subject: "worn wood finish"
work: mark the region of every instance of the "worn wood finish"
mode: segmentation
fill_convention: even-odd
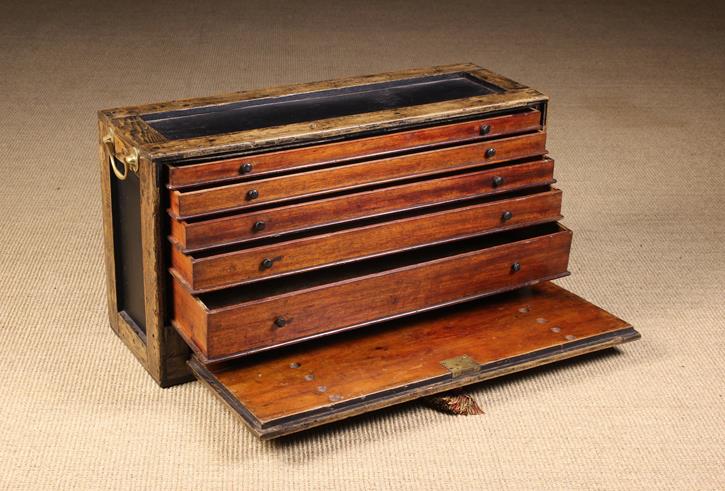
[[[539,92],[470,63],[400,71],[385,74],[287,86],[215,96],[113,109],[99,110],[99,118],[113,126],[119,139],[139,149],[141,155],[155,161],[168,161],[172,159],[188,159],[223,153],[248,152],[303,143],[311,143],[351,136],[355,134],[385,130],[397,130],[418,126],[449,122],[456,118],[474,117],[481,114],[547,103],[547,98]],[[180,109],[219,105],[257,98],[285,96],[289,94],[311,92],[339,87],[347,87],[379,82],[456,72],[464,72],[501,88],[503,92],[442,102],[322,120],[311,123],[300,123],[191,139],[160,142],[154,137],[146,137],[151,133],[124,123],[129,118],[137,118],[141,115]]]
[[[191,191],[170,191],[170,211],[178,219],[232,210],[239,210],[266,203],[282,202],[294,198],[308,197],[331,192],[359,188],[367,185],[388,183],[407,178],[438,174],[443,172],[493,164],[521,158],[543,155],[546,151],[545,146],[546,136],[544,132],[424,152],[277,177]],[[487,154],[492,148],[494,154]],[[253,199],[249,193],[255,193]]]
[[[342,330],[361,326],[391,318],[523,286],[529,283],[566,275],[572,233],[560,226],[532,228],[513,235],[501,235],[490,239],[494,245],[486,247],[490,242],[468,242],[467,252],[456,252],[455,248],[443,247],[430,258],[419,258],[407,252],[401,266],[369,273],[352,269],[352,277],[318,275],[314,280],[298,279],[296,284],[286,280],[280,285],[255,286],[240,292],[230,291],[221,296],[203,296],[198,311],[187,312],[180,306],[175,306],[175,325],[194,347],[193,333],[206,332],[206,351],[196,344],[195,348],[203,362],[215,361]],[[512,270],[513,263],[520,263],[520,271]],[[194,325],[202,315],[203,325]],[[281,318],[285,321],[281,327],[276,321]]]
[[[163,256],[165,248],[155,238],[163,236],[161,220],[164,216],[161,206],[161,190],[158,186],[160,167],[142,161],[139,170],[141,186],[141,216],[143,247],[143,270],[144,280],[146,331],[146,341],[149,360],[159,360],[159,363],[149,364],[147,368],[155,379],[172,386],[179,381],[188,379],[190,374],[186,362],[189,356],[189,349],[183,340],[167,321],[166,306],[166,284],[168,276]]]
[[[444,121],[476,117],[484,113],[506,111],[520,108],[537,106],[546,102],[547,98],[535,90],[526,88],[501,93],[466,98],[344,117],[319,120],[313,124],[301,123],[232,133],[215,136],[175,140],[160,144],[148,144],[141,147],[149,158],[165,162],[174,160],[195,159],[222,153],[255,152],[276,147],[288,147],[292,145],[311,144],[347,137],[359,133],[367,134],[382,131],[393,131],[434,124]]]
[[[609,347],[639,338],[639,334],[627,323],[567,291],[550,283],[544,283],[531,288],[508,293],[438,311],[391,322],[380,326],[374,332],[366,331],[332,337],[319,342],[206,368],[196,360],[191,362],[196,373],[249,427],[253,433],[265,439],[277,437],[420,397]],[[466,356],[471,362],[470,369],[455,374],[440,362]]]
[[[117,300],[115,254],[115,249],[113,237],[113,221],[111,179],[111,174],[108,153],[100,138],[109,131],[103,122],[99,120],[99,152],[104,244],[104,258],[106,274],[106,300],[109,323],[112,329],[137,359],[153,377],[158,371],[153,368],[149,370],[148,367],[155,363],[149,363],[145,335],[124,312],[119,312]]]
[[[144,159],[140,162],[139,175],[141,186],[141,219],[143,254],[142,263],[144,279],[146,323],[145,332],[137,326],[131,318],[118,308],[117,297],[113,215],[111,179],[115,179],[110,170],[109,155],[101,139],[109,132],[106,123],[99,121],[99,145],[101,188],[102,193],[104,242],[106,274],[106,292],[109,321],[114,331],[159,385],[165,387],[185,382],[194,377],[186,363],[189,356],[189,349],[177,332],[170,326],[165,315],[165,297],[162,286],[167,274],[162,258],[163,247],[161,225],[160,191],[156,174],[160,169]]]
[[[106,124],[99,120],[98,125],[99,136],[98,141],[100,168],[99,168],[102,204],[102,221],[104,240],[104,261],[105,267],[107,316],[114,332],[118,333],[117,314],[116,276],[115,271],[115,248],[113,238],[113,212],[111,188],[111,172],[107,152],[101,138],[108,130]]]
[[[176,247],[172,248],[172,266],[194,292],[217,289],[266,278],[278,276],[414,248],[527,225],[561,219],[561,190],[552,190],[487,202],[389,221],[383,221],[370,225],[212,255],[201,253],[197,256],[185,254]],[[263,263],[268,260],[272,263],[267,268]]]
[[[220,161],[209,162],[180,166],[170,165],[168,172],[168,187],[174,189],[189,185],[208,184],[259,176],[282,171],[306,169],[318,166],[336,164],[362,157],[380,157],[392,153],[423,148],[438,144],[451,143],[462,143],[475,140],[531,131],[541,130],[541,113],[534,109],[528,109],[517,113],[428,128],[357,139],[248,156]],[[250,170],[242,170],[243,165],[251,166]],[[487,128],[483,137],[482,126]]]
[[[474,73],[480,78],[508,90],[525,88],[526,86],[472,63],[458,63],[431,67],[413,68],[377,74],[360,75],[315,82],[308,82],[234,92],[225,94],[168,101],[163,102],[121,107],[102,110],[101,113],[112,118],[121,118],[147,114],[209,106],[217,106],[233,102],[312,92],[335,88],[347,87],[440,74],[463,72]]]
[[[243,242],[259,238],[279,235],[290,232],[346,222],[364,217],[373,217],[471,198],[497,194],[537,186],[553,184],[554,161],[548,158],[451,176],[345,195],[263,210],[237,214],[220,218],[190,221],[171,218],[171,238],[185,253],[211,247]],[[262,230],[254,224],[262,224]]]

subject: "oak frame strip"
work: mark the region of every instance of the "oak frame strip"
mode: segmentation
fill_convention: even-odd
[[[165,299],[163,287],[166,276],[162,255],[163,239],[161,228],[161,190],[157,184],[160,168],[145,159],[140,159],[138,172],[141,188],[141,235],[142,241],[145,302],[144,306],[146,322],[144,333],[124,311],[118,311],[111,179],[117,178],[111,173],[108,153],[102,139],[108,132],[107,122],[99,120],[99,147],[104,243],[104,254],[106,274],[106,296],[109,322],[113,330],[159,385],[167,387],[192,380],[193,377],[186,363],[191,352],[182,339],[170,325],[165,325]]]

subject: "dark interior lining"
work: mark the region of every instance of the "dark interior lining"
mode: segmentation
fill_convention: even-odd
[[[193,138],[352,115],[503,92],[501,88],[493,85],[464,72],[421,77],[275,97],[256,99],[219,105],[142,115],[142,119],[169,140]]]
[[[410,251],[405,251],[380,258],[376,258],[285,277],[198,295],[199,299],[210,309],[214,309],[282,294],[288,292],[341,281],[346,279],[368,275],[447,257],[558,232],[563,230],[556,222],[518,229]]]
[[[129,173],[127,179],[120,180],[111,175],[112,220],[114,232],[113,236],[115,260],[117,307],[119,311],[125,311],[141,331],[145,333],[146,318],[145,313],[145,307],[143,265],[143,255],[141,231],[141,200],[140,181],[137,173]]]

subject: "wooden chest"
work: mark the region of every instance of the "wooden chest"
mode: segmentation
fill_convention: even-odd
[[[559,224],[562,193],[553,186],[554,162],[545,151],[547,98],[539,92],[474,65],[463,64],[100,111],[99,124],[109,318],[112,327],[157,382],[164,387],[199,378],[224,400],[259,437],[271,438],[390,405],[636,339],[639,334],[625,322],[548,281],[566,275],[572,232]]]

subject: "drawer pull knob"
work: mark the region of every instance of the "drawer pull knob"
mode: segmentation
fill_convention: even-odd
[[[282,316],[279,316],[274,319],[274,325],[279,328],[280,328],[284,327],[287,323],[287,322],[286,318]]]
[[[250,173],[253,169],[253,165],[250,163],[245,163],[240,166],[239,171],[241,174],[245,174]]]
[[[494,176],[492,180],[492,183],[494,187],[498,187],[502,185],[504,182],[504,178],[500,176]]]
[[[511,219],[513,216],[512,212],[508,211],[504,211],[501,216],[501,220],[505,222]]]
[[[256,189],[252,189],[247,192],[246,197],[247,200],[252,200],[258,198],[259,194],[259,193]]]
[[[487,124],[485,124],[480,127],[480,134],[483,135],[487,135],[491,130],[491,126]]]
[[[511,265],[511,271],[515,273],[516,272],[520,271],[521,267],[520,263],[518,262],[516,262]]]
[[[495,148],[491,147],[492,148],[488,148],[485,152],[485,156],[486,158],[490,158],[496,155],[496,151]]]
[[[254,223],[253,227],[253,231],[258,232],[263,231],[266,227],[266,223],[263,221],[258,221]]]
[[[261,269],[268,269],[272,267],[273,265],[273,260],[269,258],[264,258],[260,264]]]

